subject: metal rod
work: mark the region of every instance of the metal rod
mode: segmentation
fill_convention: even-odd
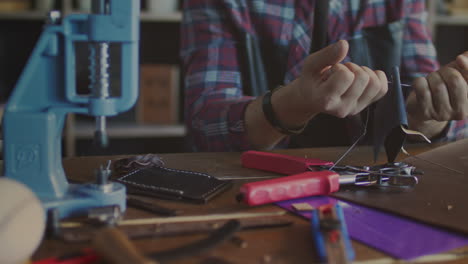
[[[105,42],[98,42],[96,43],[90,43],[90,57],[89,55],[90,64],[89,68],[90,72],[90,87],[93,97],[102,99],[110,97],[109,86],[109,43]],[[108,144],[108,140],[106,128],[106,116],[96,116],[96,126],[94,135],[95,143],[102,147],[106,147]],[[92,14],[109,14],[109,0],[94,0],[92,3]]]
[[[248,213],[240,212],[242,213],[219,214],[200,215],[188,216],[163,217],[159,218],[134,219],[122,220],[117,223],[118,226],[131,225],[142,225],[155,224],[172,223],[191,222],[206,221],[219,220],[238,219],[260,217],[266,217],[281,216],[286,214],[286,211],[274,211],[272,212],[262,212]],[[77,222],[62,222],[60,226],[63,228],[70,228],[79,227],[84,224]]]
[[[401,83],[401,86],[404,87],[412,87],[412,85],[403,83]],[[393,84],[393,82],[392,81],[388,81],[388,84]]]

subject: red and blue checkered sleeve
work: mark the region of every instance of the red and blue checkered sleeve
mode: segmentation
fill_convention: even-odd
[[[449,122],[447,129],[447,133],[446,133],[445,137],[441,138],[441,141],[453,141],[468,138],[468,119],[464,119],[464,120],[453,121]]]
[[[411,80],[437,70],[440,67],[437,61],[436,52],[429,30],[427,27],[427,11],[425,5],[425,0],[407,0],[401,2],[405,4],[403,9],[406,13],[404,16],[405,30],[403,36],[402,63],[401,67],[402,77],[408,80]]]
[[[468,119],[463,119],[465,120],[455,120],[448,122],[448,124],[445,129],[441,132],[441,134],[431,140],[434,142],[447,142],[459,140],[463,139],[468,138]]]
[[[211,0],[185,0],[183,8],[183,20],[181,26],[181,57],[183,65],[185,87],[185,121],[193,151],[237,151],[251,148],[247,140],[244,123],[244,114],[246,106],[254,98],[242,95],[242,78],[239,67],[238,58],[238,31],[241,26],[248,27],[247,12],[240,7],[228,3],[237,1]],[[246,24],[240,26],[239,21]]]

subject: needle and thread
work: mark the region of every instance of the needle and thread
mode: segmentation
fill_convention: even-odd
[[[370,111],[368,107],[366,110],[366,118],[365,123],[363,127],[363,131],[361,134],[355,141],[337,160],[330,168],[330,171],[349,154],[362,139],[366,134],[367,133],[367,129],[370,113]],[[422,158],[410,154],[403,148],[402,147],[402,152],[407,155],[433,164],[438,166],[455,172],[460,174],[464,174],[463,173],[459,171],[445,166],[432,161],[426,160]],[[407,134],[410,134],[419,136],[423,138],[426,142],[431,143],[431,141],[423,134],[417,131],[410,130],[402,126],[402,130]],[[409,84],[401,83],[400,85],[403,87],[411,87],[411,85]],[[389,81],[388,80],[388,84],[393,84],[393,82]]]
[[[366,110],[366,118],[365,122],[363,126],[363,131],[361,134],[349,148],[344,152],[330,168],[330,171],[349,154],[362,139],[367,133],[367,129],[370,113],[369,107],[367,107]],[[408,84],[401,83],[401,86],[404,87],[412,87],[410,86],[412,85]],[[389,81],[388,80],[388,84],[393,84],[393,82]],[[429,139],[428,139],[424,136],[426,140],[430,142]]]
[[[401,86],[404,87],[410,87],[413,85],[402,83],[401,82]],[[393,84],[393,82],[389,81],[388,80],[388,84]]]
[[[330,168],[329,170],[333,170],[334,167],[343,159],[347,156],[349,152],[351,152],[354,148],[367,133],[367,129],[370,113],[369,107],[367,108],[366,109],[366,118],[365,122],[363,126],[363,131],[361,134],[350,147],[346,150]]]
[[[330,171],[349,154],[367,133],[367,129],[370,113],[369,107],[366,110],[366,118],[365,123],[363,126],[363,131],[359,137],[355,141],[337,160],[330,168]],[[402,147],[401,150],[404,154],[408,156],[434,165],[454,172],[459,174],[464,175],[464,173],[458,170],[451,168],[439,163],[422,158],[418,156],[413,155],[407,152],[405,148]],[[402,130],[407,134],[417,135],[423,138],[426,142],[431,143],[431,141],[423,134],[417,131],[413,131],[406,128],[402,126]],[[402,87],[411,87],[411,85],[402,83],[401,84]],[[393,84],[390,80],[387,84]]]

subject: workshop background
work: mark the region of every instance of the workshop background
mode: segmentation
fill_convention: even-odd
[[[95,148],[92,142],[94,130],[94,119],[88,116],[76,115],[69,115],[63,137],[63,156],[75,156],[113,154],[163,153],[187,152],[185,139],[186,131],[183,122],[183,97],[182,80],[178,50],[180,43],[179,29],[182,16],[180,10],[182,0],[141,0],[140,85],[140,97],[134,108],[130,111],[112,118],[108,121],[109,147],[104,150]],[[5,104],[41,32],[47,11],[54,9],[60,10],[63,16],[78,12],[90,12],[90,0],[0,0],[0,104]],[[468,0],[427,0],[429,14],[427,26],[432,32],[440,63],[444,64],[454,59],[456,55],[468,50]],[[77,86],[80,93],[87,93],[88,77],[88,65],[86,44],[77,46]],[[111,48],[111,74],[118,75],[118,56],[114,56]],[[118,83],[112,86],[118,87]]]

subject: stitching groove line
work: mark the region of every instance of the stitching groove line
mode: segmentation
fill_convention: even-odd
[[[124,180],[127,178],[143,170],[144,169],[140,169],[133,171],[115,180],[126,183],[135,186],[152,189],[155,190],[162,190],[179,193],[179,190],[168,188],[149,185],[138,183],[134,181],[128,180]],[[157,167],[159,168],[167,171],[184,173],[201,176],[209,178],[216,178],[212,176],[204,173],[175,169],[163,167]],[[202,195],[202,197],[206,197],[209,194],[213,192],[218,188],[214,187],[212,188]],[[182,190],[182,194],[184,193]]]

